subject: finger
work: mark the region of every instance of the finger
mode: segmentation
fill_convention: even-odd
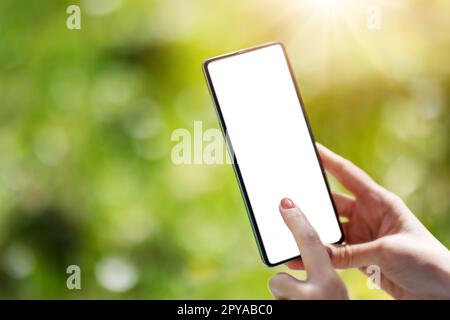
[[[348,160],[340,156],[318,143],[316,143],[317,148],[324,168],[334,176],[343,186],[356,195],[364,194],[371,190],[375,189],[376,183],[362,170]]]
[[[290,275],[282,272],[275,275],[269,280],[268,287],[275,299],[281,300],[298,299],[307,299],[309,295],[308,292],[306,283],[302,281],[297,279]]]
[[[287,262],[286,265],[289,268],[295,270],[302,270],[306,269],[304,267],[303,260],[302,262],[301,258],[297,258],[299,259],[292,260]]]
[[[347,242],[349,242],[350,238],[349,229],[350,225],[348,221],[341,221],[344,219],[340,219],[341,224],[344,234],[346,241]]]
[[[341,193],[337,193],[333,192],[332,197],[339,215],[341,216],[350,218],[352,214],[355,202],[355,199],[347,195]]]
[[[326,249],[322,243],[318,234],[298,207],[289,199],[286,198],[281,201],[279,209],[286,224],[291,231],[300,250],[303,263],[309,277],[313,278],[314,277],[329,273],[334,270],[332,267],[331,262]]]
[[[355,268],[359,268],[367,266],[374,264],[378,264],[378,260],[380,249],[379,241],[376,240],[365,243],[348,245],[330,245],[326,244],[327,250],[333,266],[335,268],[342,269]]]

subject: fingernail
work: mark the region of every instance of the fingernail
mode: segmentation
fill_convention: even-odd
[[[283,198],[281,201],[280,206],[281,204],[281,208],[286,209],[290,209],[295,208],[295,205],[291,199],[287,198]]]

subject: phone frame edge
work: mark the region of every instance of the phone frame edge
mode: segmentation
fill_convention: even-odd
[[[302,257],[299,255],[272,264],[269,260],[261,237],[250,201],[231,142],[227,134],[227,129],[212,82],[208,69],[208,65],[212,62],[223,59],[272,46],[277,44],[282,48],[285,59],[288,66],[289,72],[294,85],[299,102],[307,127],[322,174],[336,217],[342,238],[333,244],[339,244],[343,242],[345,238],[342,226],[336,208],[322,162],[319,156],[314,138],[306,112],[299,88],[290,63],[285,47],[282,42],[275,41],[232,52],[206,59],[202,64],[202,69],[206,80],[209,93],[213,101],[214,107],[225,142],[227,146],[227,150],[232,161],[232,165],[246,209],[254,236],[256,239],[258,250],[263,263],[268,267],[274,267],[295,259]]]

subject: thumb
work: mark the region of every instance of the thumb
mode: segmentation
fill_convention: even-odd
[[[377,239],[366,243],[356,244],[335,245],[331,244],[324,244],[327,248],[333,267],[340,269],[357,268],[368,266],[374,264],[378,264],[379,258],[380,247],[380,243]]]

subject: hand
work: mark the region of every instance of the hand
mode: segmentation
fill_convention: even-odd
[[[271,278],[269,285],[270,290],[276,299],[348,299],[346,287],[340,279],[333,267],[326,248],[322,243],[318,235],[305,216],[297,206],[289,199],[282,199],[279,209],[286,224],[293,234],[302,255],[303,264],[308,274],[308,279],[304,281],[299,280],[286,273],[280,273]]]
[[[332,194],[339,215],[348,219],[348,223],[342,223],[346,239],[346,245],[327,245],[329,255],[335,268],[359,268],[364,272],[368,265],[379,265],[381,273],[381,287],[395,298],[400,299],[450,299],[450,253],[419,221],[400,198],[377,184],[364,172],[349,161],[332,152],[321,145],[317,144],[318,149],[324,168],[335,177],[346,188],[355,196],[351,197],[340,193]],[[299,259],[286,263],[291,269],[304,269],[306,265],[304,260]]]

